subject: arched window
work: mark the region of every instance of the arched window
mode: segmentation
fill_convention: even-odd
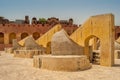
[[[33,37],[36,41],[40,36],[40,34],[38,32],[34,32],[33,35]]]
[[[10,33],[9,38],[9,44],[12,44],[13,39],[16,39],[16,34],[14,33]]]
[[[25,33],[25,32],[21,34],[21,39],[22,39],[28,36],[28,33]]]
[[[0,44],[4,44],[4,33],[0,32]]]

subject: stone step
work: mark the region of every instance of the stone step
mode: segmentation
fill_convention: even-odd
[[[98,55],[94,55],[93,58],[97,58],[100,59],[100,56]]]
[[[98,64],[99,66],[100,62],[93,61],[93,64]]]
[[[100,64],[100,56],[99,52],[93,52],[93,56],[92,63],[95,64]]]

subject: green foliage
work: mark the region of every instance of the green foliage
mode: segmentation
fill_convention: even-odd
[[[39,18],[39,22],[43,24],[47,22],[48,21],[44,18]]]

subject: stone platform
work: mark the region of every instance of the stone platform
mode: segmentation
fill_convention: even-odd
[[[28,58],[33,58],[34,55],[39,55],[44,53],[40,50],[16,50],[14,51],[14,55],[15,57]]]
[[[56,71],[72,71],[85,70],[91,68],[91,65],[89,61],[85,55],[63,55],[59,56],[53,55],[42,55],[38,56],[34,56],[33,62],[33,66],[39,68],[51,70]]]

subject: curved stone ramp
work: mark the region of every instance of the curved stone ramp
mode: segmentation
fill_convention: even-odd
[[[25,38],[19,41],[18,44],[19,45],[22,47],[24,47],[28,49],[34,49],[32,48],[36,49],[34,48],[39,49],[40,49],[40,47],[42,46],[38,45],[38,42],[37,44],[32,35],[30,35],[30,36],[28,36]]]
[[[21,45],[21,46],[25,46],[25,41],[29,36],[26,37],[18,42],[19,45]],[[31,36],[31,35],[30,35]]]
[[[84,53],[84,48],[79,45],[69,38],[68,34],[66,33],[64,29],[63,29],[60,31],[55,33],[52,38],[51,43],[51,51],[53,55],[83,55]]]
[[[37,44],[34,39],[32,35],[28,37],[27,38],[24,43],[25,46],[27,50],[30,50],[33,49],[31,50],[36,49],[38,50],[39,49],[43,49],[43,47]]]
[[[58,31],[62,29],[60,28],[62,28],[60,24],[55,25],[52,29],[51,29],[43,35],[38,39],[37,38],[36,43],[39,43],[37,44],[44,46],[42,47],[47,47],[47,44],[51,42],[51,39],[54,33],[58,32]]]
[[[16,50],[18,48],[22,47],[17,41],[17,39],[13,39],[13,41],[12,45],[14,50]]]

